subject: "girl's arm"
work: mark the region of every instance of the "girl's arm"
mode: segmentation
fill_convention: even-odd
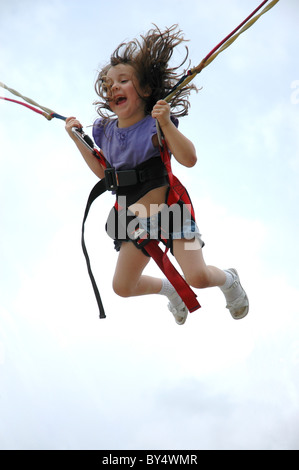
[[[105,174],[104,173],[105,169],[98,160],[93,154],[80,140],[76,138],[72,132],[72,127],[82,128],[82,124],[74,117],[70,117],[66,119],[66,124],[65,128],[69,135],[75,143],[87,164],[90,168],[100,179],[104,178]]]
[[[192,142],[183,135],[176,127],[173,123],[170,118],[170,107],[168,103],[163,100],[159,100],[156,104],[153,109],[152,113],[152,117],[157,119],[162,130],[166,141],[170,151],[178,162],[187,167],[192,167],[196,164],[197,160],[196,151],[194,146]]]

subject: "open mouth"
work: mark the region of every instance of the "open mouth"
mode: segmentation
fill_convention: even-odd
[[[118,106],[125,103],[127,100],[127,98],[120,96],[122,97],[117,97],[115,100],[115,104]]]

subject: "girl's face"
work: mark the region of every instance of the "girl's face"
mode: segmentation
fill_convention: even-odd
[[[118,127],[127,127],[136,123],[145,117],[145,103],[141,96],[146,96],[146,94],[142,94],[139,85],[134,68],[128,64],[119,64],[110,68],[107,74],[107,91],[110,109],[118,116]]]

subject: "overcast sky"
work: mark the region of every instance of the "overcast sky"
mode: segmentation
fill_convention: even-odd
[[[206,245],[203,252],[207,263],[238,270],[250,301],[250,315],[241,322],[232,321],[219,288],[197,292],[203,308],[190,315],[183,328],[176,325],[163,297],[120,299],[112,292],[111,281],[117,256],[103,226],[114,199],[107,193],[93,207],[87,227],[87,243],[108,318],[100,321],[80,245],[80,226],[87,197],[96,180],[65,133],[63,121],[50,121],[20,106],[0,99],[0,449],[299,449],[299,321],[298,216],[299,194],[299,137],[298,0],[282,0],[195,78],[195,84],[203,90],[191,96],[191,113],[180,121],[180,128],[197,147],[198,164],[190,170],[174,164],[174,171],[187,187],[195,205],[199,227]],[[96,119],[94,83],[97,72],[119,43],[144,33],[155,23],[161,28],[178,23],[189,42],[190,57],[193,67],[259,4],[258,0],[188,0],[116,1],[89,0],[0,0],[0,81],[61,114],[77,116],[86,127]],[[161,275],[152,264],[146,273]],[[0,87],[0,96],[15,97]]]

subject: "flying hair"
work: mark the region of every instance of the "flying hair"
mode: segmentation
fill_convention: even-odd
[[[145,101],[145,114],[150,115],[153,108],[157,101],[165,98],[185,73],[185,70],[180,71],[181,67],[186,63],[189,53],[187,46],[185,44],[185,56],[182,62],[178,66],[172,67],[169,64],[176,47],[186,42],[182,31],[178,29],[178,25],[174,25],[162,31],[154,24],[154,28],[148,31],[145,35],[131,41],[123,43],[118,46],[110,57],[110,61],[98,74],[95,85],[95,90],[101,100],[95,102],[98,114],[103,118],[107,118],[111,117],[111,112],[109,104],[109,80],[107,80],[107,74],[110,68],[120,64],[127,64],[133,67],[139,86],[139,91],[140,97]],[[171,112],[174,116],[179,117],[187,115],[190,106],[189,97],[191,90],[198,90],[194,85],[187,85],[177,92],[170,102]],[[147,92],[143,95],[142,90]]]

